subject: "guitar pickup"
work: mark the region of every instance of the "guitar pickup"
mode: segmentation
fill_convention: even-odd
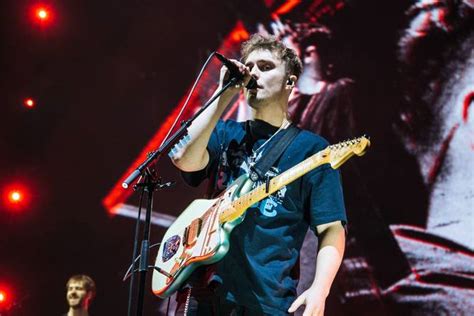
[[[196,218],[198,219],[193,220],[190,225],[185,228],[183,243],[184,246],[193,246],[196,242],[201,231],[202,225],[202,219],[200,218]]]

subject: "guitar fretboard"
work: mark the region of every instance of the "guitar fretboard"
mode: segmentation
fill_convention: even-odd
[[[221,223],[231,221],[241,216],[249,207],[265,198],[278,190],[288,184],[299,178],[310,171],[323,164],[328,162],[326,158],[327,156],[327,150],[324,150],[308,158],[279,175],[270,180],[269,183],[268,193],[266,183],[260,185],[232,202],[230,207],[225,210],[220,214],[219,219]]]
[[[227,222],[232,221],[242,216],[247,209],[251,206],[267,197],[281,188],[299,178],[310,171],[324,164],[329,163],[333,169],[338,168],[347,160],[354,155],[360,156],[364,154],[366,149],[370,144],[369,139],[364,136],[342,142],[329,146],[317,153],[313,155],[269,181],[268,185],[265,183],[258,186],[254,189],[243,195],[231,202],[229,206],[219,214],[219,220],[221,224]]]

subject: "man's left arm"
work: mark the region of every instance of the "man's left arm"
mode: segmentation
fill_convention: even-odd
[[[315,276],[312,285],[296,299],[290,307],[288,312],[292,313],[298,309],[301,305],[306,305],[303,316],[317,316],[324,315],[325,302],[330,290],[332,284],[340,265],[343,257],[345,245],[345,231],[340,221],[336,221],[316,226],[319,237],[319,250],[317,255]]]

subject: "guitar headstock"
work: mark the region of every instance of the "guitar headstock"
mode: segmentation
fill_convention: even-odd
[[[365,136],[360,137],[349,140],[332,145],[328,146],[325,150],[324,157],[333,169],[337,169],[354,154],[360,156],[364,155],[367,149],[370,145],[370,140]]]

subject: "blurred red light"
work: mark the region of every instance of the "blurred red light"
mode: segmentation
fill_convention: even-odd
[[[24,105],[27,107],[31,108],[35,106],[35,101],[33,99],[29,98],[28,98],[24,100]]]
[[[13,304],[12,303],[12,299],[13,295],[12,295],[10,290],[4,286],[0,286],[0,315],[3,315],[3,311],[9,311],[11,308]]]
[[[39,4],[32,7],[31,6],[30,12],[30,16],[31,18],[34,22],[44,26],[50,23],[53,17],[53,12],[49,6],[41,4]]]
[[[8,194],[8,198],[11,203],[19,203],[23,200],[23,196],[22,192],[15,190],[16,191],[12,191]]]
[[[44,9],[38,9],[36,14],[39,19],[43,20],[47,19],[49,15],[48,13],[49,12]]]
[[[30,205],[31,200],[29,188],[22,184],[16,183],[17,184],[12,184],[3,189],[3,203],[7,210],[14,211],[18,211],[27,209]]]

